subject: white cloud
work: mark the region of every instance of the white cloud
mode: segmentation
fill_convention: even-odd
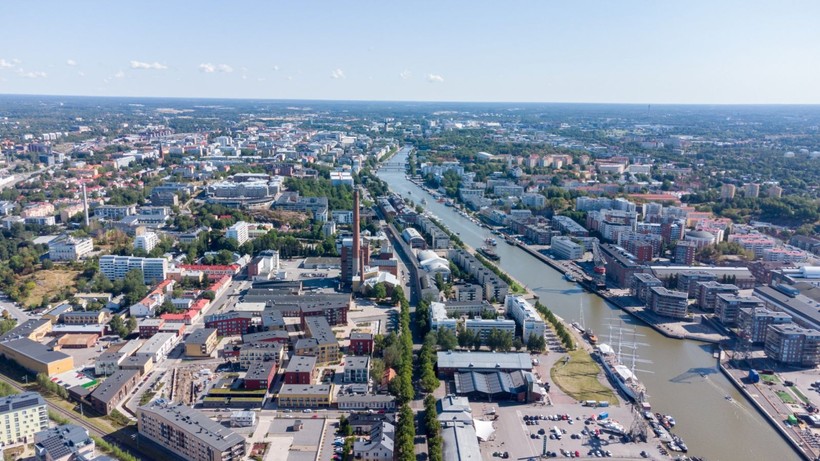
[[[220,72],[227,73],[233,72],[234,69],[230,66],[226,64],[222,64],[202,63],[198,67],[201,72],[208,73]]]
[[[71,66],[76,66],[77,64],[77,62],[76,61],[72,59],[68,59],[66,62],[66,65]]]
[[[331,78],[336,79],[345,79],[346,77],[342,69],[336,69],[331,72]]]
[[[81,71],[80,70],[77,74],[79,75],[77,76],[84,77],[85,77],[85,73]]]
[[[402,79],[406,80],[410,78],[411,76],[411,72],[408,70],[404,70],[399,73],[399,74]]]
[[[8,60],[0,58],[0,69],[5,68],[12,68],[17,66],[17,65],[21,62],[17,59]]]
[[[280,69],[281,68],[277,65],[274,65],[273,68],[274,71],[279,71]]]
[[[44,72],[40,71],[33,71],[25,72],[21,70],[20,75],[25,78],[37,79],[38,78],[46,78],[47,76],[48,75]]]
[[[148,63],[150,62],[143,62],[134,60],[130,60],[130,68],[134,69],[153,70],[164,70],[168,68],[167,66],[158,62]]]
[[[113,77],[119,79],[121,79],[125,77],[125,75],[124,71],[121,70],[116,73],[115,73]]]
[[[438,74],[433,74],[431,73],[427,75],[427,81],[431,83],[440,83],[444,82],[444,77]]]
[[[261,77],[257,78],[258,83],[259,82],[263,82],[267,80],[266,79],[262,77]]]

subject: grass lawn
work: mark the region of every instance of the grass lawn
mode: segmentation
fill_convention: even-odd
[[[760,377],[762,381],[767,382],[771,382],[776,384],[781,383],[779,379],[776,375],[772,374],[760,374]]]
[[[807,396],[800,391],[797,387],[792,387],[791,389],[794,394],[802,401],[807,404],[811,403]]]
[[[785,403],[787,404],[791,404],[795,403],[795,401],[793,397],[788,392],[784,391],[776,391],[776,393],[781,400]]]
[[[599,381],[598,376],[602,370],[599,366],[585,350],[577,350],[569,352],[570,361],[565,365],[563,359],[557,362],[550,371],[550,376],[553,382],[567,394],[579,401],[589,400],[608,401],[613,405],[617,404],[618,400],[614,392]]]
[[[51,270],[41,270],[20,279],[17,283],[22,284],[30,280],[34,282],[35,287],[21,303],[27,306],[39,306],[44,296],[49,300],[55,295],[65,288],[67,288],[73,291],[76,283],[76,279],[80,273],[79,271],[60,269],[53,269]]]

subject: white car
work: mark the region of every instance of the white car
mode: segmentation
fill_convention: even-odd
[[[301,412],[306,413],[310,413],[313,411],[310,409],[305,409]]]

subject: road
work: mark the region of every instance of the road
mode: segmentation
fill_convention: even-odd
[[[12,318],[15,318],[19,325],[30,319],[35,318],[32,317],[21,309],[9,298],[4,294],[0,294],[0,308],[8,311]]]

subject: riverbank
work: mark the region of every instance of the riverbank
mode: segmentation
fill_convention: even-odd
[[[599,291],[589,286],[591,279],[573,263],[563,263],[555,260],[534,249],[528,245],[515,242],[515,245],[540,261],[546,264],[563,275],[570,273],[577,279],[580,286],[589,292],[598,296],[641,321],[651,328],[668,338],[681,340],[686,339],[715,344],[722,342],[728,338],[716,331],[712,332],[702,331],[698,332],[688,331],[694,329],[712,329],[712,327],[702,322],[698,323],[692,322],[678,322],[656,316],[640,307],[627,305],[622,296],[616,296],[612,293]]]
[[[757,410],[765,419],[804,460],[813,461],[820,457],[820,450],[812,448],[803,442],[798,442],[793,436],[803,439],[794,427],[785,427],[779,414],[771,414],[779,409],[785,405],[773,399],[766,393],[774,393],[756,384],[744,384],[743,379],[749,372],[731,367],[728,361],[723,361],[723,351],[718,360],[718,366],[721,372],[735,387]],[[749,385],[756,391],[754,394],[750,392]],[[777,395],[773,395],[774,399],[778,399]]]

